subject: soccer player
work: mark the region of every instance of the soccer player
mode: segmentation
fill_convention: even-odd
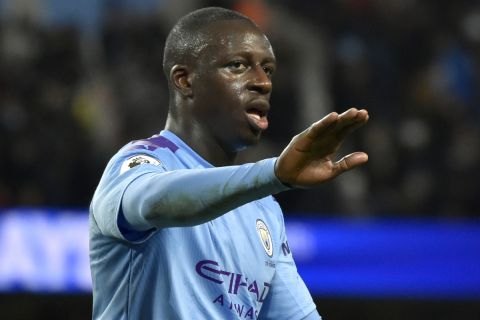
[[[93,319],[320,319],[314,303],[296,268],[288,246],[281,209],[271,195],[288,189],[316,186],[367,161],[367,154],[357,151],[335,162],[336,152],[345,136],[368,121],[368,111],[353,108],[341,114],[331,113],[296,136],[278,157],[241,165],[234,165],[239,151],[258,142],[262,133],[268,126],[269,100],[272,88],[271,78],[276,68],[275,57],[268,39],[250,19],[236,12],[220,8],[205,8],[191,13],[179,20],[167,38],[163,63],[169,86],[170,98],[168,119],[164,130],[150,138],[131,142],[118,151],[108,164],[92,200],[90,211],[90,252],[93,287]]]

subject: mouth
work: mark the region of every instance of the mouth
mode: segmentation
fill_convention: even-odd
[[[249,105],[245,111],[248,119],[251,126],[257,130],[261,130],[262,131],[267,129],[269,124],[267,119],[269,108],[268,101],[263,101],[260,103],[253,103]]]

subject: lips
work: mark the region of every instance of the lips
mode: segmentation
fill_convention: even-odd
[[[256,100],[248,105],[246,112],[247,117],[251,126],[258,130],[266,130],[268,127],[268,121],[267,117],[269,109],[269,104],[267,100]]]

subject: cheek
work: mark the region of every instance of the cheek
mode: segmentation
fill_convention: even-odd
[[[230,89],[231,93],[233,94],[235,98],[240,98],[243,91],[244,84],[239,81],[234,81],[236,82],[227,83],[227,85]]]
[[[215,112],[218,114],[231,113],[238,109],[243,109],[245,86],[241,79],[229,77],[219,74],[215,76],[198,79],[199,86],[193,91],[198,103],[203,106],[205,112]]]
[[[220,81],[218,84],[217,88],[218,88],[216,97],[224,99],[224,100],[233,102],[237,101],[241,99],[243,85],[238,81],[233,81],[230,79],[220,79]]]

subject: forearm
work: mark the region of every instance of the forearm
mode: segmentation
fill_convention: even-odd
[[[207,169],[190,169],[148,174],[142,175],[130,184],[125,191],[122,200],[122,208],[125,218],[135,230],[144,230],[154,227],[174,226],[199,224],[215,218],[241,205],[287,189],[276,177],[274,171],[274,165],[275,159],[268,159],[251,164]]]

